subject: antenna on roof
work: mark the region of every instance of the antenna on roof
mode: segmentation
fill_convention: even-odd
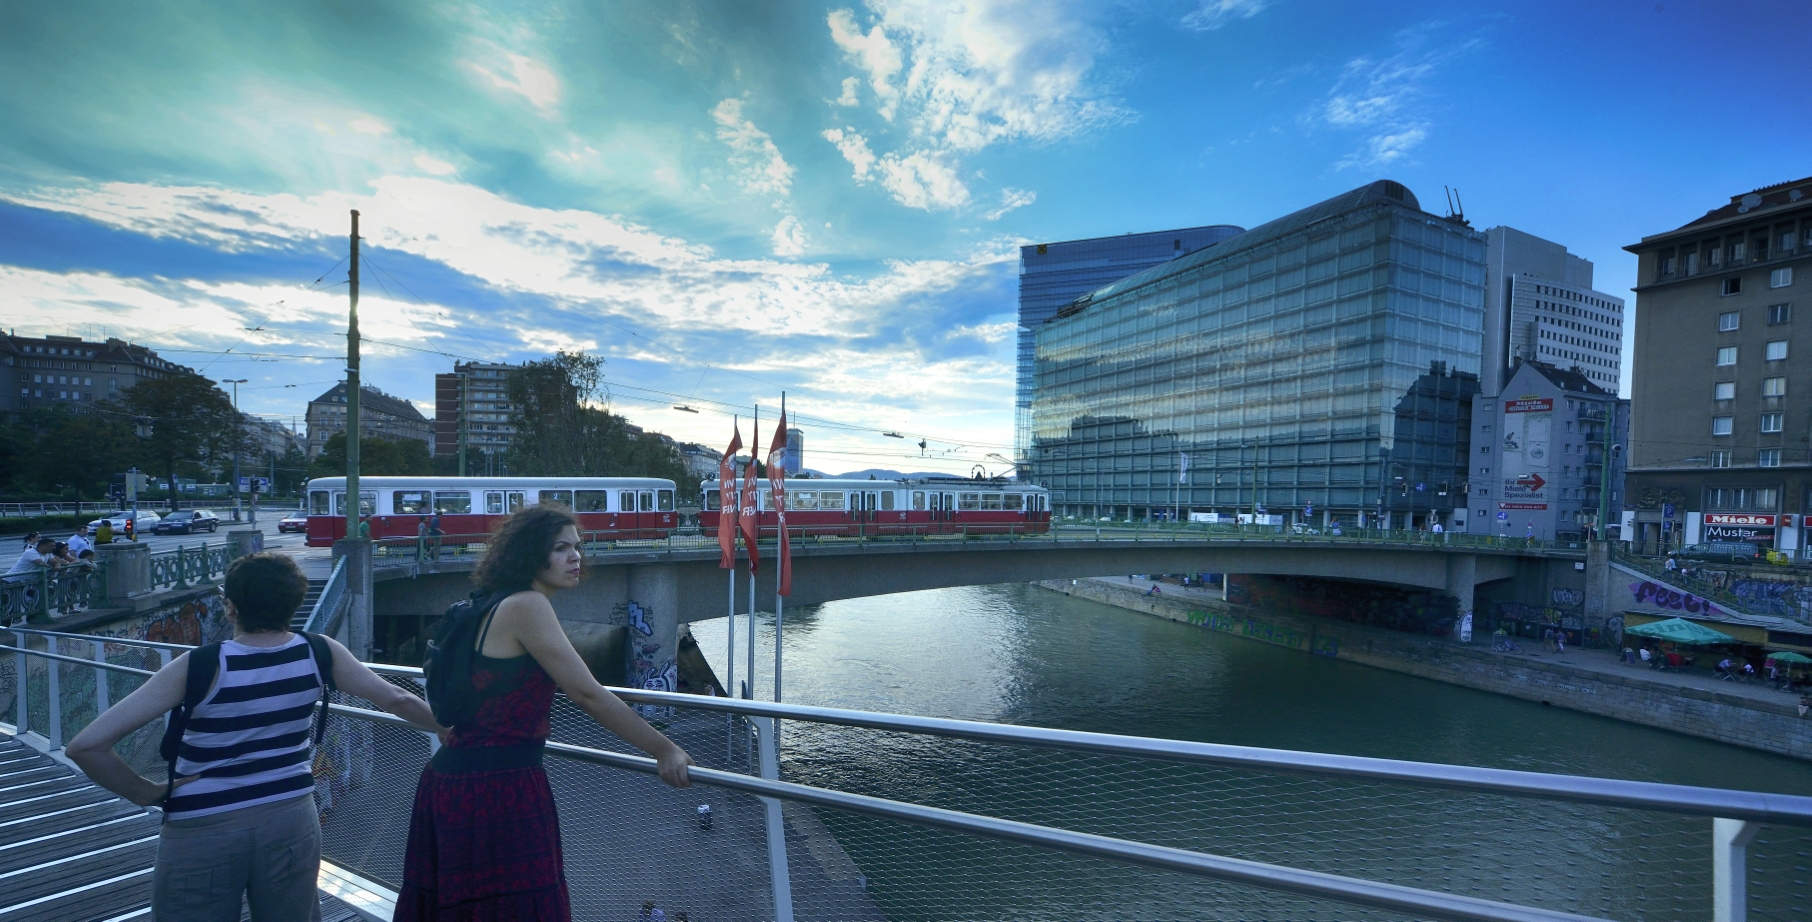
[[[1464,216],[1463,207],[1458,189],[1443,185],[1447,196],[1448,213],[1445,217],[1445,220],[1464,227],[1471,228],[1470,222]]]

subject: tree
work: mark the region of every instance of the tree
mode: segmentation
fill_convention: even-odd
[[[689,476],[676,447],[669,441],[633,427],[625,418],[595,405],[603,378],[603,359],[564,350],[545,360],[527,363],[511,372],[507,385],[515,435],[502,460],[514,476],[640,476],[666,478],[685,485]]]
[[[360,473],[364,476],[383,476],[387,475],[418,476],[433,475],[434,467],[425,442],[413,439],[392,439],[380,436],[367,436],[360,439]],[[344,432],[331,435],[308,470],[310,478],[344,476],[346,472],[346,438]]]
[[[25,428],[34,437],[30,456],[20,459],[20,466],[32,488],[40,492],[78,499],[104,496],[112,475],[126,470],[137,462],[140,448],[124,416],[91,406],[81,413],[61,405],[27,411]]]
[[[179,473],[195,477],[224,464],[230,466],[233,450],[251,447],[228,395],[207,378],[184,372],[138,383],[102,409],[122,411],[129,417],[144,417],[152,423],[152,436],[143,440],[142,459],[148,473],[166,480],[173,509],[177,498],[176,480]]]

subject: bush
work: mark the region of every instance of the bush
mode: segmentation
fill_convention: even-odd
[[[76,514],[53,514],[34,516],[0,517],[0,535],[19,536],[35,531],[51,534],[61,538],[72,532],[81,524],[93,521],[101,516],[97,513]],[[0,546],[0,553],[9,549]]]

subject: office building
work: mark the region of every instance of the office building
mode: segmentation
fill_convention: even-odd
[[[293,447],[301,447],[304,440],[281,421],[264,419],[241,413],[241,424],[251,445],[249,457],[256,460],[267,456],[281,458]]]
[[[1485,358],[1481,370],[1481,386],[1485,393],[1498,394],[1516,362],[1540,362],[1560,368],[1578,367],[1582,375],[1599,387],[1612,392],[1618,391],[1624,328],[1624,300],[1593,289],[1594,263],[1568,252],[1565,246],[1501,225],[1486,230]]]
[[[803,466],[804,435],[802,430],[796,427],[789,427],[787,431],[786,446],[786,454],[783,467],[786,474],[790,476],[795,476],[801,473]]]
[[[458,453],[462,414],[466,427],[466,443],[469,463],[474,463],[482,456],[499,456],[509,445],[515,433],[511,421],[512,407],[508,402],[507,377],[518,366],[496,363],[455,363],[453,373],[435,375],[436,399],[433,442],[434,455],[451,456]]]
[[[1035,382],[1031,403],[1033,479],[1051,489],[1053,508],[1059,515],[1145,518],[1163,511],[1237,513],[1259,508],[1298,522],[1424,526],[1430,517],[1446,521],[1464,500],[1453,486],[1464,474],[1472,395],[1476,393],[1482,345],[1485,238],[1462,222],[1425,213],[1406,187],[1380,180],[1102,288],[1066,306],[1037,332]],[[1430,497],[1446,481],[1449,495]]]
[[[1034,336],[1039,327],[1076,298],[1151,267],[1204,248],[1243,232],[1241,228],[1229,224],[1021,246],[1016,376],[1015,437],[1016,457],[1024,462],[1030,442],[1030,405],[1034,379]]]
[[[1812,510],[1807,474],[1812,471],[1812,360],[1811,304],[1800,297],[1812,284],[1812,177],[1745,192],[1678,228],[1649,236],[1625,248],[1638,257],[1632,400],[1633,418],[1628,480],[1630,537],[1648,552],[1704,540],[1744,540],[1807,558],[1803,517]]]
[[[360,386],[360,438],[385,438],[393,440],[416,439],[432,450],[433,434],[430,422],[409,402],[382,392],[369,386]],[[317,457],[332,435],[345,432],[346,426],[346,383],[342,381],[310,402],[307,407],[307,456],[311,459]]]
[[[698,443],[678,443],[676,447],[685,466],[691,483],[681,485],[680,495],[690,495],[698,483],[717,476],[721,453],[705,445]]]
[[[1584,540],[1596,523],[1604,474],[1604,448],[1607,425],[1612,446],[1626,445],[1629,402],[1591,380],[1582,368],[1562,369],[1541,362],[1519,361],[1498,393],[1480,393],[1474,400],[1472,415],[1470,494],[1466,530],[1473,534],[1539,538],[1545,540]],[[1621,521],[1624,454],[1611,452],[1609,522],[1615,525]]]
[[[111,337],[101,343],[70,336],[23,337],[9,333],[0,336],[0,416],[13,419],[21,411],[33,408],[60,406],[79,411],[96,402],[116,398],[140,381],[161,378],[170,374],[194,374],[189,368],[164,360],[149,348]]]

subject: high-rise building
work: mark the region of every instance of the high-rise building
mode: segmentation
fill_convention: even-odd
[[[1611,446],[1626,444],[1629,404],[1576,369],[1564,370],[1544,363],[1519,361],[1499,391],[1480,394],[1474,399],[1472,417],[1469,533],[1581,541],[1597,518],[1604,475],[1604,450],[1607,427]],[[1621,521],[1624,455],[1611,452],[1609,524]]]
[[[1482,353],[1485,237],[1462,222],[1424,213],[1408,188],[1380,180],[1102,288],[1064,307],[1037,332],[1030,460],[1033,479],[1051,489],[1053,510],[1064,515],[1143,517],[1162,511],[1248,513],[1253,506],[1300,521],[1387,522],[1394,528],[1447,518],[1465,501],[1453,487],[1465,474],[1470,409]]]
[[[194,374],[192,369],[167,361],[149,348],[110,337],[101,343],[70,336],[22,337],[10,332],[0,336],[0,415],[11,416],[30,407],[62,406],[78,411],[94,403],[117,397],[140,381],[161,378],[171,374]]]
[[[788,427],[786,435],[786,453],[784,467],[785,473],[790,476],[797,476],[803,469],[804,434],[802,430],[796,427]]]
[[[1504,226],[1487,229],[1484,359],[1480,375],[1484,393],[1498,394],[1516,362],[1538,362],[1564,369],[1577,368],[1581,375],[1599,387],[1615,393],[1619,386],[1624,327],[1622,299],[1593,289],[1594,263],[1570,253],[1565,246]]]
[[[458,453],[462,412],[464,417],[469,465],[482,457],[494,459],[508,447],[514,435],[507,389],[507,377],[518,366],[496,363],[456,363],[451,374],[436,374],[435,383],[436,403],[434,424],[433,451],[436,456],[452,456]],[[477,473],[479,469],[474,467],[468,472]]]
[[[1649,551],[1700,541],[1740,540],[1807,557],[1803,517],[1812,511],[1812,341],[1812,304],[1797,298],[1812,282],[1812,177],[1731,196],[1730,201],[1677,228],[1644,238],[1625,248],[1638,256],[1632,387],[1633,414],[1627,491],[1633,512],[1628,536]]]
[[[1034,377],[1034,336],[1038,328],[1076,298],[1151,267],[1194,252],[1241,233],[1243,228],[1227,224],[1022,246],[1020,260],[1015,419],[1015,456],[1024,462],[1030,442],[1030,409]]]
[[[380,437],[395,440],[415,439],[422,442],[432,450],[433,436],[430,422],[409,402],[382,392],[370,386],[360,386],[360,438]],[[347,425],[346,382],[342,381],[307,404],[307,456],[312,459],[318,456],[331,436],[345,431]]]

